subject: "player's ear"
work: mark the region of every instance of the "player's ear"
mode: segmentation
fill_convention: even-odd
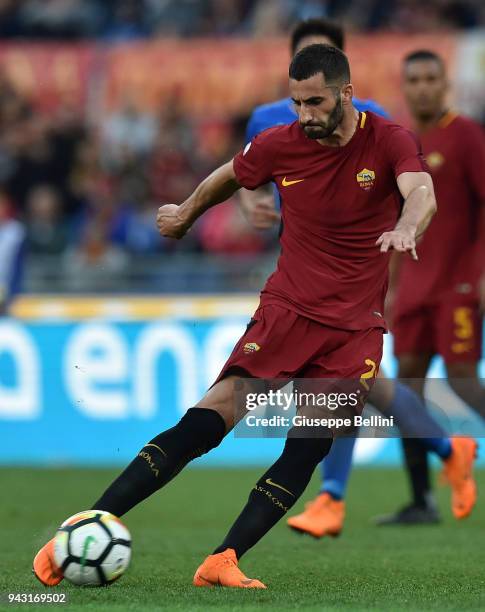
[[[351,104],[353,96],[353,85],[349,83],[349,84],[344,85],[341,90],[342,100],[343,104]]]

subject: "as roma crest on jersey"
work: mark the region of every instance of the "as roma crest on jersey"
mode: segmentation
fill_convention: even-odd
[[[249,342],[244,345],[243,352],[247,354],[253,353],[260,350],[261,347],[258,344],[254,342]]]
[[[356,179],[359,185],[362,189],[367,190],[371,189],[374,185],[375,181],[375,171],[365,168],[356,174]]]

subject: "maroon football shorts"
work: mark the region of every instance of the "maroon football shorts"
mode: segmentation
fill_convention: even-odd
[[[245,332],[236,345],[218,377],[216,383],[232,372],[243,370],[251,377],[268,380],[303,378],[319,379],[324,378],[361,380],[367,393],[372,385],[377,374],[382,356],[383,338],[383,328],[376,328],[354,331],[332,328],[277,305],[264,305],[257,309]]]
[[[440,303],[409,312],[398,313],[393,321],[392,330],[394,337],[394,352],[397,357],[406,354],[437,354],[441,355],[447,364],[460,363],[474,363],[479,361],[481,357],[482,335],[482,323],[483,319],[480,314],[478,304],[473,297],[450,292]]]

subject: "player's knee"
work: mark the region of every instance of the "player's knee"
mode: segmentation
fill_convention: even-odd
[[[398,361],[399,366],[398,371],[398,377],[401,379],[406,379],[406,385],[413,387],[421,385],[420,380],[424,379],[426,375],[431,357],[428,355],[423,355],[405,354],[399,356]],[[419,392],[421,391],[415,387],[415,391]]]
[[[226,431],[230,430],[239,419],[243,416],[243,412],[237,409],[237,404],[235,401],[235,395],[237,391],[238,380],[241,376],[233,374],[232,369],[227,372],[225,377],[217,382],[211,387],[200,401],[194,406],[198,409],[206,410],[210,409],[218,414],[224,420]]]
[[[446,366],[448,377],[451,384],[453,379],[466,379],[470,380],[477,379],[477,365],[474,363],[465,363],[460,363],[446,364]]]
[[[448,384],[454,392],[467,403],[475,407],[482,406],[485,401],[485,389],[482,385],[478,377],[476,364],[472,363],[456,363],[454,364],[447,364]]]

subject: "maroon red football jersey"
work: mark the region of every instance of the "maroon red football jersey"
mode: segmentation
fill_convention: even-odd
[[[483,244],[485,237],[480,235],[480,209],[485,203],[485,136],[481,127],[470,119],[448,112],[437,125],[420,136],[424,154],[433,178],[438,210],[427,231],[417,246],[419,261],[403,258],[399,275],[399,281],[395,304],[396,315],[438,302],[450,293],[477,295],[478,278],[485,267]],[[481,258],[478,249],[482,249]]]
[[[415,137],[407,130],[368,111],[360,114],[356,131],[348,143],[341,147],[324,146],[308,138],[297,122],[268,129],[257,136],[234,159],[234,168],[238,183],[250,190],[274,180],[281,197],[282,219],[281,251],[276,270],[269,278],[261,294],[261,304],[278,304],[307,317],[336,328],[354,330],[386,326],[382,314],[387,284],[388,254],[381,254],[375,242],[384,231],[393,230],[400,213],[402,200],[395,178],[405,172],[426,171],[426,166]]]

